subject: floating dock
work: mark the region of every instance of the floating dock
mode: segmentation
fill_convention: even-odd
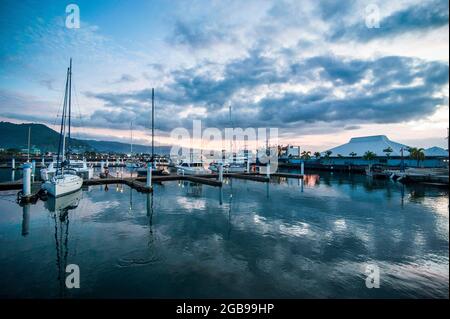
[[[125,184],[141,192],[151,192],[151,188],[146,186],[146,177],[133,177],[121,178],[110,176],[112,177],[104,178],[85,179],[82,184],[85,186],[115,184]],[[181,175],[170,174],[172,175],[152,176],[152,183],[160,183],[168,181],[177,181],[184,180],[216,187],[222,187],[222,182],[218,180],[219,174]],[[248,180],[260,182],[270,182],[270,178],[264,174],[252,173],[223,173],[224,178],[232,178]],[[0,183],[0,191],[15,190],[22,190],[23,185],[21,180],[13,182],[8,182]],[[271,176],[300,179],[304,176],[300,174],[282,173],[274,173],[269,176]],[[32,190],[31,193],[33,198],[38,196],[42,182],[32,182],[31,185]]]

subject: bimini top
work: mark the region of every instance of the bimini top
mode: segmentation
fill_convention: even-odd
[[[403,147],[403,156],[407,157],[409,154],[408,150],[409,146],[389,140],[385,135],[374,135],[376,136],[357,137],[351,138],[349,142],[331,149],[329,150],[332,152],[331,157],[336,157],[339,155],[346,157],[350,157],[352,153],[356,153],[356,157],[362,157],[368,151],[375,153],[379,157],[385,157],[387,156],[384,150],[390,147],[392,151],[389,156],[401,156],[401,150]],[[326,153],[322,152],[322,157]]]

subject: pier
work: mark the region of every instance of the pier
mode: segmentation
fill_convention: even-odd
[[[125,184],[135,189],[140,192],[151,192],[152,188],[146,186],[146,177],[131,177],[121,178],[112,176],[107,178],[101,178],[87,179],[83,180],[83,186],[105,185],[112,184]],[[169,174],[171,175],[153,176],[151,179],[152,183],[160,183],[170,181],[190,181],[196,183],[203,184],[215,187],[221,187],[223,183],[218,180],[219,176],[218,174],[186,175],[183,175]],[[225,173],[222,175],[226,178],[232,178],[248,180],[259,182],[270,182],[270,178],[264,174],[254,173]],[[23,188],[23,184],[21,180],[11,182],[6,182],[0,183],[0,191],[16,190],[20,190]],[[31,194],[30,198],[37,198],[42,182],[31,182]],[[303,178],[303,174],[279,173],[274,173],[269,176],[301,179]]]

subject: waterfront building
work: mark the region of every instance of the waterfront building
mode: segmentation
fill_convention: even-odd
[[[396,167],[403,164],[407,167],[444,167],[448,166],[448,151],[436,146],[424,150],[425,159],[418,162],[410,157],[409,150],[411,146],[396,142],[391,140],[385,135],[376,135],[374,136],[357,137],[351,138],[349,142],[330,149],[321,153],[322,161],[326,158],[329,165],[351,165],[360,166],[367,165],[368,161],[364,159],[364,154],[369,151],[375,154],[375,158],[372,162],[375,164],[379,164]],[[326,155],[328,151],[329,156]]]

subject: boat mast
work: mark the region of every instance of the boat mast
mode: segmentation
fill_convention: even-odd
[[[70,149],[71,129],[71,92],[72,72],[72,58],[70,58],[69,75],[68,94],[68,132],[67,149],[68,157],[67,155],[68,160],[68,164],[70,164]]]
[[[64,161],[65,143],[65,123],[66,113],[67,99],[67,95],[69,76],[69,69],[68,67],[67,72],[65,90],[65,92],[63,104],[63,108],[61,120],[60,131],[60,138],[58,147],[57,166],[57,170],[61,161],[61,173],[62,171],[62,162]]]
[[[31,129],[31,124],[28,128],[28,147],[27,162],[31,161],[30,160],[30,145]]]
[[[133,129],[132,122],[131,120],[130,127],[130,140],[131,138],[130,143],[130,157],[132,157],[133,151]]]
[[[152,165],[153,167],[154,157],[154,88],[152,88],[152,154],[151,159]]]

